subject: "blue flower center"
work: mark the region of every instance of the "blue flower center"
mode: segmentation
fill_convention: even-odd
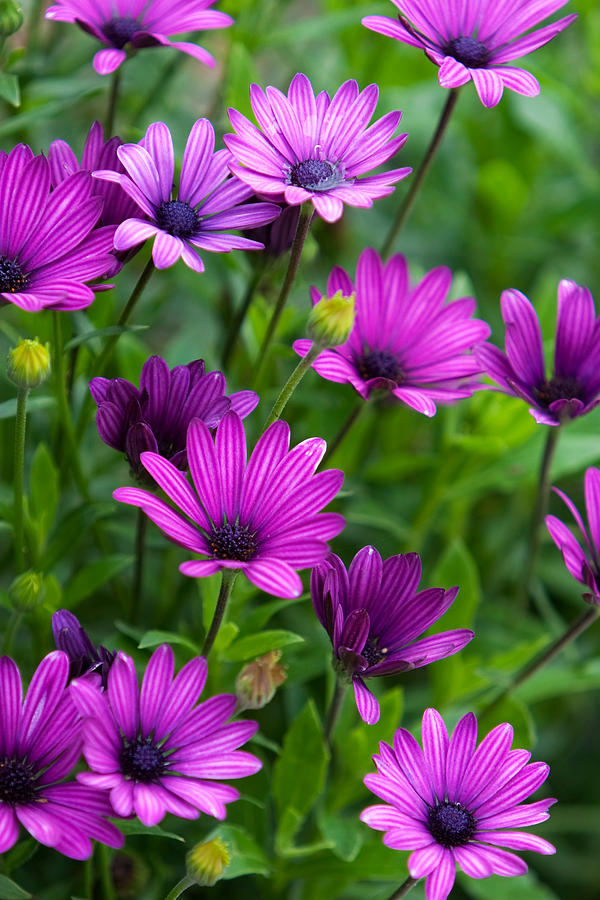
[[[156,214],[156,220],[161,229],[176,237],[188,238],[199,230],[200,222],[200,218],[193,208],[187,203],[182,201],[177,200],[175,201],[164,201],[158,208]]]
[[[373,638],[369,637],[366,642],[361,654],[367,661],[370,667],[375,665],[386,657],[388,650],[385,648],[379,648],[379,637]]]
[[[324,160],[312,159],[308,159],[293,166],[289,173],[289,183],[309,191],[326,191],[339,184],[340,178],[335,166]]]
[[[247,561],[253,558],[256,550],[256,541],[253,533],[249,532],[248,526],[242,526],[238,524],[226,524],[218,528],[207,538],[216,559]]]
[[[434,807],[430,807],[428,811],[427,828],[437,843],[446,848],[461,846],[469,842],[476,829],[476,823],[473,814],[459,803],[444,802]]]
[[[150,739],[137,739],[131,743],[124,746],[120,753],[119,759],[121,772],[127,777],[137,782],[148,783],[156,782],[165,771],[166,765],[163,753]]]
[[[27,287],[29,279],[28,275],[22,272],[20,265],[15,261],[0,254],[0,292],[13,293],[22,291]]]
[[[541,407],[547,408],[555,401],[563,399],[579,399],[583,401],[583,388],[577,379],[571,376],[556,376],[551,379],[534,388],[534,396]]]
[[[142,29],[141,23],[137,20],[131,17],[126,16],[124,17],[116,17],[108,21],[102,26],[102,30],[107,40],[117,49],[122,49],[131,39],[134,34]]]
[[[385,378],[397,384],[402,380],[402,372],[397,357],[391,352],[384,350],[375,350],[365,354],[357,360],[356,365],[362,377],[366,380],[377,378]]]
[[[487,66],[490,54],[488,50],[484,44],[472,37],[462,36],[453,39],[443,46],[443,50],[445,55],[453,57],[467,67],[472,68],[478,68]]]
[[[32,768],[24,762],[10,759],[0,760],[0,803],[5,803],[10,806],[15,807],[33,802],[35,798],[35,782]]]

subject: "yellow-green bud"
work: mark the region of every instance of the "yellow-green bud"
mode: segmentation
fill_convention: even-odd
[[[7,375],[11,381],[21,388],[31,389],[39,386],[47,379],[51,371],[49,345],[43,344],[37,339],[32,340],[22,339],[17,346],[9,351]]]
[[[6,38],[18,30],[22,26],[24,19],[23,12],[19,3],[14,0],[0,0],[0,37]]]
[[[217,837],[209,841],[197,844],[186,856],[187,875],[201,886],[211,886],[221,879],[231,859],[227,844],[221,838]]]
[[[278,664],[281,657],[281,651],[273,650],[249,663],[241,670],[236,679],[235,685],[237,702],[240,709],[261,709],[273,698],[277,688],[287,679],[287,670],[285,666]]]
[[[46,592],[44,582],[44,578],[42,574],[30,570],[18,576],[14,580],[8,589],[9,598],[14,608],[22,612],[27,612],[32,610],[41,605],[44,601]]]
[[[336,347],[346,342],[353,328],[355,315],[355,293],[345,297],[340,290],[331,297],[323,297],[313,308],[308,319],[307,329],[309,337],[316,343],[324,347]]]

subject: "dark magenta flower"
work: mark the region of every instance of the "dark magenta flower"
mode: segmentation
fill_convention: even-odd
[[[342,531],[346,520],[339,514],[319,512],[335,497],[343,481],[343,472],[333,469],[314,474],[326,450],[326,442],[319,438],[307,439],[289,451],[290,429],[286,422],[276,421],[264,432],[247,462],[246,439],[242,422],[237,413],[230,411],[221,419],[214,439],[207,425],[199,419],[192,420],[187,434],[187,459],[195,490],[177,468],[155,453],[142,453],[141,463],[177,507],[178,511],[149,492],[136,488],[118,488],[113,495],[117,500],[140,507],[171,540],[206,558],[183,563],[179,570],[192,577],[205,577],[224,569],[242,570],[251,582],[265,592],[283,597],[298,597],[302,591],[302,584],[296,570],[310,567],[323,560],[329,551],[325,542]]]
[[[141,371],[139,389],[125,379],[94,378],[90,383],[90,390],[98,408],[96,418],[99,435],[106,444],[124,453],[135,477],[148,476],[140,461],[141,453],[148,450],[160,454],[182,470],[187,469],[186,438],[189,423],[194,418],[200,419],[213,430],[227,411],[232,408],[243,419],[256,407],[260,397],[250,389],[225,395],[226,384],[224,375],[220,371],[205,372],[204,361],[200,359],[171,370],[161,357],[152,356],[144,364]]]
[[[44,16],[49,19],[76,23],[83,30],[104,44],[105,48],[96,53],[93,63],[97,72],[103,75],[112,72],[120,66],[130,53],[142,48],[162,46],[170,46],[189,54],[208,66],[214,66],[215,62],[210,53],[196,44],[186,41],[171,41],[167,36],[191,31],[224,28],[233,24],[233,19],[224,13],[210,9],[215,0],[132,0],[58,0],[57,4],[48,8]]]
[[[73,859],[86,859],[93,853],[90,838],[117,848],[124,844],[121,832],[103,817],[113,814],[105,792],[73,781],[64,781],[76,765],[82,750],[81,725],[77,711],[66,689],[69,673],[69,661],[65,653],[56,650],[44,658],[34,674],[24,701],[21,677],[16,663],[7,656],[0,657],[0,696],[2,700],[2,713],[0,717],[0,854],[8,851],[17,841],[20,823],[37,841]]]
[[[527,96],[536,96],[540,90],[539,82],[531,73],[521,68],[505,65],[544,45],[570,24],[578,15],[573,14],[532,32],[526,33],[565,4],[567,0],[507,0],[463,0],[455,3],[435,2],[428,0],[391,0],[401,13],[396,20],[381,16],[366,16],[361,21],[367,28],[423,50],[439,68],[439,84],[446,88],[456,88],[473,79],[480,101],[487,107],[493,107],[500,101],[505,87]]]
[[[392,137],[401,118],[401,112],[390,112],[368,128],[378,100],[378,86],[372,83],[361,93],[355,80],[346,81],[331,100],[324,90],[316,96],[307,77],[299,72],[292,81],[287,96],[275,87],[267,87],[265,93],[256,83],[250,86],[252,108],[261,130],[235,109],[228,110],[231,124],[236,133],[225,135],[224,140],[236,160],[229,166],[235,175],[258,193],[283,198],[290,205],[298,205],[310,200],[319,214],[330,223],[341,218],[344,203],[358,207],[372,207],[373,200],[393,193],[393,184],[412,172],[410,168],[394,169],[378,175],[364,176],[392,157],[406,141],[408,134]]]
[[[106,689],[108,672],[115,656],[114,652],[109,651],[101,645],[97,649],[73,613],[67,610],[63,609],[55,612],[52,616],[52,630],[56,647],[67,655],[70,664],[69,673],[69,680],[91,672],[98,672],[101,677],[101,683]]]
[[[531,405],[530,413],[539,424],[556,426],[569,419],[584,415],[600,403],[600,317],[596,318],[593,298],[589,290],[565,278],[558,285],[558,307],[553,375],[546,377],[542,336],[536,311],[530,302],[521,292],[512,289],[503,292],[501,299],[502,314],[506,325],[506,354],[491,344],[482,344],[475,352],[480,365],[497,384],[502,392],[521,398]]]
[[[28,311],[38,311],[47,307],[59,310],[83,309],[94,301],[94,292],[86,283],[111,271],[115,263],[112,254],[114,227],[95,228],[101,214],[103,202],[101,198],[93,195],[93,181],[90,173],[78,172],[65,179],[55,190],[51,189],[50,164],[43,155],[35,156],[28,146],[19,143],[8,155],[0,152],[0,297]]]
[[[206,681],[207,665],[204,657],[195,657],[174,677],[174,656],[170,647],[164,643],[152,654],[139,689],[133,659],[119,651],[109,673],[107,691],[100,692],[84,679],[73,681],[70,690],[75,704],[82,717],[83,753],[92,771],[80,773],[77,778],[84,785],[108,791],[114,813],[124,818],[136,814],[147,827],[158,824],[167,812],[185,819],[196,819],[202,811],[221,820],[226,816],[226,804],[239,798],[239,792],[233,787],[219,783],[221,779],[239,778],[256,773],[263,765],[254,755],[237,749],[254,735],[258,726],[252,721],[227,722],[236,707],[236,695],[217,695],[196,705]]]
[[[426,900],[446,900],[454,884],[456,863],[471,878],[486,878],[491,875],[516,876],[524,874],[528,867],[520,857],[502,848],[555,854],[555,847],[542,838],[517,829],[542,822],[549,818],[548,809],[556,800],[551,798],[525,804],[521,802],[535,792],[548,777],[549,767],[544,763],[527,763],[532,755],[526,750],[511,749],[514,729],[507,723],[496,726],[477,746],[477,721],[473,713],[467,713],[457,724],[450,738],[443,720],[437,710],[429,708],[423,714],[422,733],[423,750],[408,730],[401,728],[394,733],[393,748],[383,742],[379,743],[380,754],[373,757],[378,772],[364,777],[366,787],[387,803],[365,808],[359,818],[371,827],[386,832],[382,840],[386,846],[401,850],[413,850],[407,864],[412,878],[426,878]]]
[[[553,515],[546,516],[546,524],[551,537],[563,555],[565,565],[572,576],[587,587],[590,592],[583,595],[586,600],[595,605],[600,605],[600,469],[591,466],[585,472],[585,501],[589,531],[585,526],[582,518],[574,504],[566,494],[556,488],[554,490],[567,506],[573,516],[583,539],[583,548],[580,542],[563,522]]]
[[[439,267],[431,271],[415,286],[411,288],[407,262],[403,256],[395,255],[385,265],[375,250],[368,248],[359,256],[355,284],[342,268],[336,267],[331,271],[327,286],[327,297],[340,291],[345,297],[355,293],[355,324],[347,342],[331,350],[322,351],[312,366],[322,377],[335,382],[349,382],[364,399],[368,399],[372,390],[387,390],[407,405],[428,416],[436,415],[436,402],[447,404],[469,396],[480,386],[478,378],[482,369],[471,350],[489,335],[489,326],[481,320],[472,318],[475,307],[475,299],[464,298],[446,303],[453,276],[447,267]],[[304,357],[311,347],[311,341],[303,339],[294,343],[294,351]],[[322,298],[321,292],[311,288],[313,306]]]
[[[433,588],[416,592],[421,575],[421,560],[417,553],[401,554],[383,560],[375,547],[366,546],[357,553],[347,571],[341,559],[333,553],[312,570],[311,578],[311,595],[316,614],[332,640],[336,670],[341,676],[352,680],[357,706],[362,719],[369,724],[377,723],[380,713],[378,701],[364,683],[365,678],[397,674],[424,666],[458,652],[475,636],[469,629],[453,630],[415,640],[446,612],[459,592],[457,586],[448,590]]]
[[[126,219],[115,232],[114,245],[117,250],[127,250],[153,237],[152,258],[158,269],[170,267],[181,257],[185,264],[197,272],[204,271],[204,265],[194,248],[216,252],[228,252],[233,249],[262,249],[262,244],[244,237],[227,233],[228,229],[250,228],[272,222],[280,213],[280,207],[272,203],[243,203],[253,196],[253,191],[237,179],[230,176],[228,166],[232,155],[225,149],[214,152],[215,140],[214,130],[208,119],[198,119],[192,128],[186,144],[178,186],[174,185],[174,153],[171,135],[167,125],[161,122],[151,124],[140,144],[123,144],[116,151],[128,175],[108,170],[95,171],[95,177],[118,183],[136,203],[144,217]]]

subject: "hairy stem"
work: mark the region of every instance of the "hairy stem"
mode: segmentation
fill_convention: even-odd
[[[164,900],[176,900],[190,887],[196,883],[191,877],[186,875],[178,882],[166,896]]]
[[[338,677],[336,680],[335,690],[327,713],[324,732],[324,736],[328,746],[331,746],[333,733],[342,708],[344,699],[349,686],[348,681]]]
[[[272,424],[281,417],[281,413],[295,390],[306,373],[316,358],[322,352],[323,347],[317,343],[313,343],[306,356],[302,358],[288,379],[281,391],[263,427],[263,432]]]
[[[415,879],[409,876],[403,884],[394,892],[390,896],[387,900],[399,900],[407,895],[412,888],[416,885],[419,879]]]

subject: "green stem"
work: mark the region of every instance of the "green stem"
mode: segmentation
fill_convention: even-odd
[[[460,88],[451,88],[433,136],[419,167],[412,178],[410,188],[399,208],[382,249],[382,255],[384,259],[389,255],[396,239],[411,212],[416,196],[426,176],[444,135],[457,102]]]
[[[529,598],[534,574],[540,550],[544,520],[547,509],[550,489],[550,471],[560,432],[560,426],[554,427],[549,427],[539,472],[537,494],[531,521],[531,539],[527,563],[522,588],[522,594],[525,600]]]
[[[53,355],[52,359],[56,397],[59,409],[59,418],[63,429],[67,444],[69,459],[74,480],[79,491],[84,499],[90,500],[89,492],[80,465],[74,427],[68,400],[62,339],[60,311],[53,310]]]
[[[164,900],[176,900],[190,887],[196,883],[191,877],[186,875],[178,882],[166,896]]]
[[[309,201],[302,205],[295,236],[291,251],[287,272],[261,346],[256,366],[254,382],[256,386],[260,381],[269,350],[280,318],[284,308],[297,272],[303,247],[309,230],[313,215],[312,205]]]
[[[94,879],[93,850],[92,855],[84,862],[83,881],[83,896],[88,900],[93,899]]]
[[[248,286],[241,305],[233,319],[227,333],[221,358],[221,364],[222,368],[226,368],[230,358],[256,291],[265,273],[268,266],[268,258],[266,252],[253,274]]]
[[[98,856],[100,875],[100,879],[102,890],[102,900],[117,900],[111,869],[112,849],[103,844],[98,844]]]
[[[342,708],[344,699],[349,686],[349,681],[337,677],[334,693],[327,713],[324,732],[324,736],[328,746],[331,746],[333,733]]]
[[[138,620],[142,595],[145,542],[147,528],[148,518],[142,509],[138,507],[136,523],[135,546],[135,557],[134,574],[132,590],[132,599],[130,615],[130,621],[135,624]]]
[[[105,122],[104,135],[104,139],[108,140],[113,134],[115,118],[122,72],[120,65],[112,74],[110,88],[107,112]]]
[[[27,39],[27,49],[30,54],[35,53],[38,48],[40,32],[40,27],[43,21],[43,11],[45,7],[45,0],[35,0],[31,5],[29,16],[29,25]]]
[[[361,397],[359,397],[357,402],[344,422],[335,437],[329,444],[325,455],[322,461],[323,465],[332,457],[348,434],[358,419],[361,413],[366,407],[368,402]]]
[[[313,343],[309,351],[300,361],[288,379],[277,398],[273,407],[263,427],[263,432],[272,424],[281,417],[281,413],[300,382],[314,361],[324,348],[317,343]]]
[[[29,388],[19,387],[17,398],[17,409],[15,425],[14,464],[14,544],[15,566],[17,573],[24,571],[25,567],[24,533],[23,492],[26,424],[27,399],[29,392]]]
[[[201,655],[207,657],[213,645],[224,616],[225,611],[238,570],[222,569],[222,578],[220,590],[213,618],[202,648]]]
[[[399,900],[407,895],[410,890],[416,885],[419,879],[415,879],[409,876],[403,884],[394,892],[390,896],[387,900]]]
[[[14,639],[23,618],[23,612],[15,608],[12,613],[5,631],[3,646],[3,654],[9,656],[11,655]]]

